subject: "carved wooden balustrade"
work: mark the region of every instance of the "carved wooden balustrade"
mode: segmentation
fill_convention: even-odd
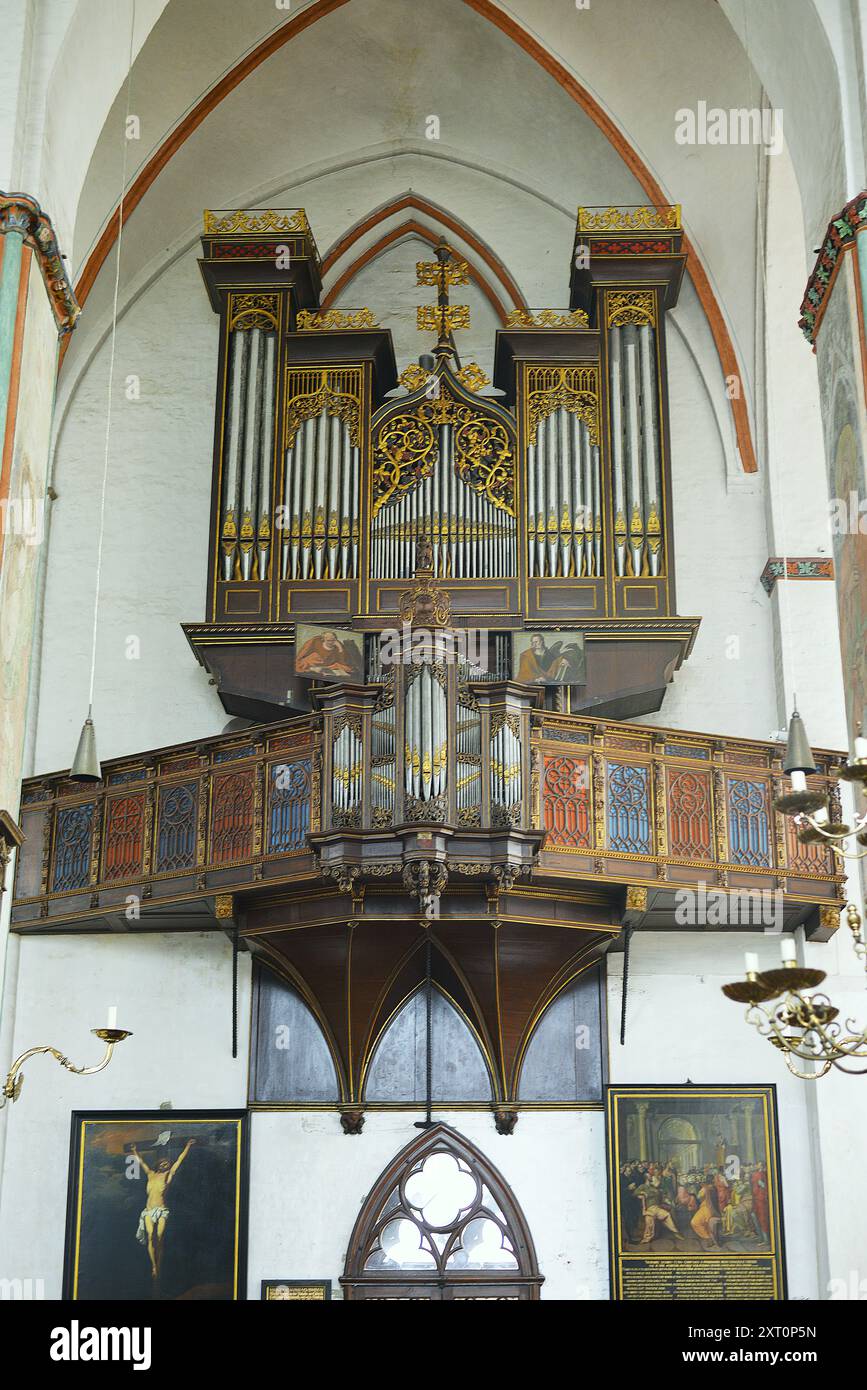
[[[398,867],[402,851],[422,833],[438,837],[447,868],[484,878],[508,861],[541,884],[588,880],[650,925],[669,925],[678,887],[780,891],[786,902],[786,925],[803,921],[812,936],[829,936],[839,913],[843,881],[825,847],[799,843],[793,823],[773,812],[772,801],[783,781],[779,745],[541,712],[530,689],[505,682],[463,687],[451,673],[447,682],[447,721],[440,732],[446,748],[438,792],[421,768],[415,795],[401,709],[389,705],[388,685],[322,688],[319,713],[103,764],[104,782],[86,789],[60,774],[25,781],[20,819],[26,839],[19,853],[11,919],[15,930],[51,930],[75,922],[98,929],[201,927],[213,924],[216,899],[229,893],[250,896],[271,885],[340,877],[333,865],[354,862],[353,877],[391,860]],[[841,820],[836,772],[844,755],[817,749],[815,785],[828,788],[832,819]]]

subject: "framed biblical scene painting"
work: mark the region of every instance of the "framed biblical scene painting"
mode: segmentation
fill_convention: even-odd
[[[234,1300],[246,1297],[244,1280],[247,1192],[246,1116],[243,1112],[162,1110],[139,1112],[73,1113],[63,1297],[74,1300]]]
[[[611,1291],[614,1300],[780,1300],[786,1297],[775,1087],[771,1085],[733,1087],[689,1085],[676,1086],[609,1086],[606,1105]]]

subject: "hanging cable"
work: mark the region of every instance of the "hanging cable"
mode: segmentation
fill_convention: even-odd
[[[104,541],[104,530],[111,433],[113,387],[116,352],[117,317],[127,171],[127,161],[129,141],[127,136],[131,103],[131,87],[135,26],[136,0],[131,0],[131,16],[126,93],[126,107],[123,128],[123,144],[121,190],[118,207],[118,228],[111,325],[107,407],[99,520],[91,651],[91,662],[88,705],[89,715],[92,711],[94,695],[98,621]]]
[[[430,930],[428,927],[426,939],[425,965],[426,1001],[426,1061],[425,1106],[426,1112],[424,1121],[415,1122],[414,1127],[425,1129],[433,1127],[432,1112],[432,956]]]
[[[239,947],[239,924],[236,916],[233,926],[232,951],[232,1057],[237,1058],[238,1032],[238,969]]]
[[[625,928],[623,964],[620,1033],[620,1044],[625,1045],[627,1001],[631,937],[635,929],[634,925],[629,924]]]

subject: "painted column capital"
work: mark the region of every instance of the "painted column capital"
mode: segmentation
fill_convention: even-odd
[[[80,311],[73,288],[61,255],[52,223],[33,198],[23,193],[6,193],[0,190],[0,235],[18,234],[36,252],[59,332],[63,335],[72,331]]]

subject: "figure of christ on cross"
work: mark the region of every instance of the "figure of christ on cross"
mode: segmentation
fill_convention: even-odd
[[[136,1144],[131,1145],[131,1151],[143,1169],[147,1177],[146,1204],[140,1216],[136,1237],[142,1244],[146,1244],[151,1266],[152,1278],[157,1281],[159,1276],[167,1222],[170,1214],[167,1192],[178,1170],[196,1141],[190,1138],[173,1164],[166,1158],[162,1158],[153,1170],[139,1154]]]

